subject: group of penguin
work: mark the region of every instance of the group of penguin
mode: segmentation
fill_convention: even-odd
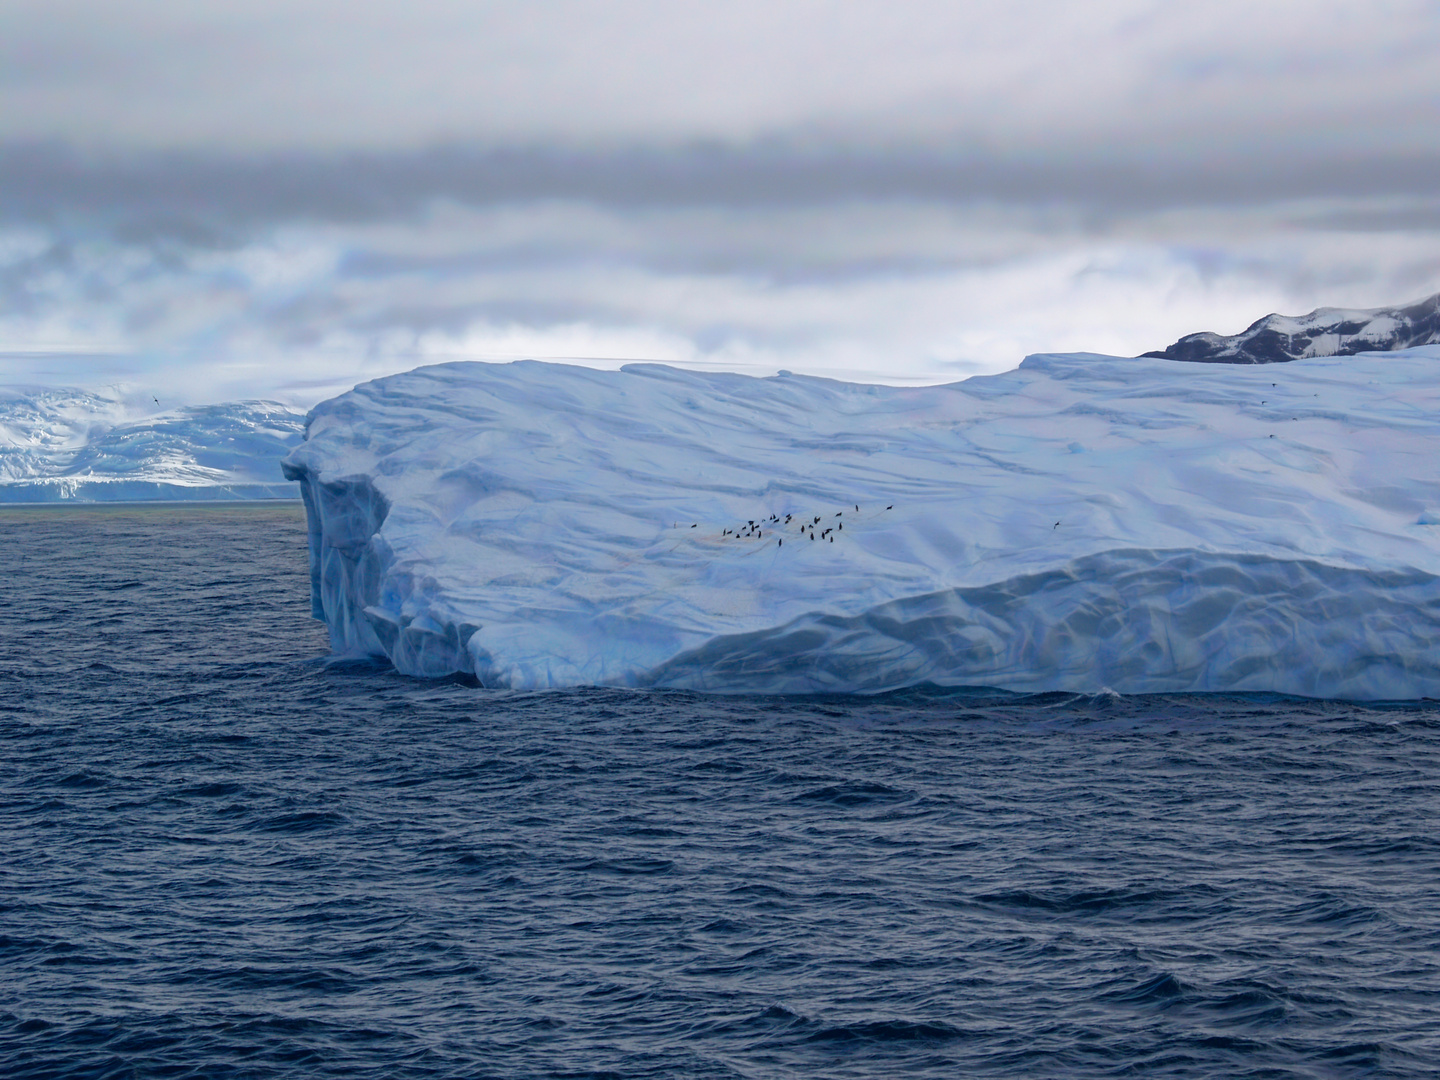
[[[806,537],[808,529],[808,536],[811,541],[817,540],[816,527],[822,520],[821,516],[817,515],[809,522],[801,522],[801,535]],[[819,532],[818,539],[822,541],[828,539],[832,544],[835,538],[833,534],[839,531],[843,531],[843,521],[838,521]],[[843,515],[843,511],[835,513],[834,517],[839,520]]]
[[[733,529],[722,529],[722,537],[732,536],[736,538],[751,539],[762,539],[766,527],[782,528],[793,523],[795,515],[787,514],[782,518],[779,514],[771,514],[768,518],[759,520],[747,520],[746,524]],[[822,520],[822,516],[816,514],[813,519],[800,522],[800,535],[812,541],[820,540],[834,543],[836,533],[843,530],[843,521],[837,520],[831,525],[817,532],[817,528]],[[834,514],[835,519],[843,518],[843,511]],[[778,546],[783,547],[784,537],[778,538]],[[856,503],[854,508],[857,513],[860,507]],[[886,511],[894,508],[887,506]]]
[[[769,519],[759,522],[750,519],[745,526],[734,529],[722,529],[722,536],[734,536],[738,538],[762,538],[764,525],[780,522],[778,516],[772,514]]]

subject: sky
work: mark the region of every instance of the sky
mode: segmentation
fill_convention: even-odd
[[[1440,291],[1440,2],[1307,0],[908,2],[564,0],[359,2],[7,0],[0,8],[0,383],[113,387],[175,403],[265,397],[303,408],[365,379],[442,360],[540,358],[612,366],[638,359],[767,375],[781,369],[869,381],[931,384],[1012,368],[1033,351],[1091,351],[1133,356],[1200,329],[1233,334],[1266,313],[1399,304]]]

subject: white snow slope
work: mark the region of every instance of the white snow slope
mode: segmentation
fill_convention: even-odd
[[[294,487],[280,474],[280,461],[302,439],[303,421],[299,415],[273,402],[248,401],[177,409],[146,416],[121,400],[81,390],[57,388],[0,388],[0,504],[17,502],[180,501],[295,497]]]
[[[1270,691],[1329,698],[1403,699],[1440,695],[1440,347],[1255,368],[1083,355],[1034,355],[1010,373],[924,389],[857,385],[785,374],[764,379],[636,365],[615,373],[541,363],[439,365],[363,384],[311,411],[306,441],[285,460],[285,475],[300,481],[309,517],[314,614],[328,623],[335,648],[387,656],[400,671],[426,677],[468,671],[490,687],[657,686],[724,692],[872,692],[926,683],[1077,692]]]

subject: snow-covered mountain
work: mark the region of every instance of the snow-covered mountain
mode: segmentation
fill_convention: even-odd
[[[297,497],[295,486],[282,478],[278,462],[303,439],[304,417],[274,402],[250,401],[174,409],[150,415],[121,399],[76,389],[0,388],[0,503],[78,501],[183,501]]]
[[[1440,343],[1440,294],[1404,307],[1366,310],[1323,307],[1303,316],[1267,315],[1240,333],[1229,337],[1207,332],[1186,335],[1165,350],[1148,352],[1143,356],[1193,362],[1240,364],[1267,364],[1307,358],[1354,355],[1365,352],[1384,352]]]
[[[853,384],[802,376],[756,378],[638,365],[611,372],[541,363],[440,365],[366,383],[312,410],[307,440],[285,460],[285,474],[301,481],[309,522],[314,613],[328,623],[335,648],[380,654],[411,675],[471,672],[485,685],[519,689],[603,684],[753,692],[877,691],[926,683],[1083,692],[1266,691],[1349,699],[1440,697],[1440,346],[1380,356],[1299,360],[1280,368],[1229,367],[1083,355],[1030,357],[1015,372],[917,389]]]

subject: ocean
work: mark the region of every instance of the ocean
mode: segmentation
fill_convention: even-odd
[[[1260,696],[1020,696],[985,689],[789,699],[610,690],[522,693],[403,678],[379,663],[328,658],[324,627],[310,619],[303,514],[296,505],[0,509],[0,1074],[9,1077],[698,1077],[1434,1077],[1440,1065],[1440,702],[1366,705]]]

